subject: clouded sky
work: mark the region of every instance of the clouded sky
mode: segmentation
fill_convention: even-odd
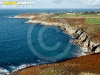
[[[100,0],[0,0],[1,1],[30,1],[34,2],[34,6],[31,8],[92,8],[95,9],[93,8],[97,9],[100,8]]]

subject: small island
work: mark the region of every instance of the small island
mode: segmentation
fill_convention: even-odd
[[[75,39],[71,41],[73,42],[84,49],[84,52],[87,56],[78,57],[73,59],[68,60],[63,62],[51,64],[46,64],[38,66],[32,66],[22,70],[15,72],[9,75],[49,75],[47,74],[52,75],[84,75],[94,75],[93,72],[96,75],[100,75],[100,63],[99,58],[100,54],[100,12],[96,12],[90,11],[92,12],[72,12],[54,13],[38,13],[40,14],[32,13],[28,13],[15,16],[12,18],[26,18],[30,19],[26,22],[24,23],[33,23],[37,24],[38,23],[42,25],[51,26],[57,26],[59,27],[66,32],[66,34],[72,35],[74,38]]]

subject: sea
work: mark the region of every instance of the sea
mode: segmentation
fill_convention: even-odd
[[[24,23],[30,19],[20,19],[12,18],[12,17],[20,14],[31,13],[53,13],[64,12],[68,12],[72,9],[0,9],[0,75],[7,74],[30,66],[34,66],[38,65],[51,63],[60,62],[84,55],[82,48],[81,48],[75,44],[70,41],[74,39],[71,35],[66,34],[63,30],[62,31],[59,27],[51,26],[46,26],[39,24],[30,24]],[[77,12],[92,11],[99,11],[99,9],[73,9],[73,10],[73,12]]]

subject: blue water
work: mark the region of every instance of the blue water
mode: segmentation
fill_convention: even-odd
[[[80,48],[76,45],[70,42],[73,38],[69,35],[64,33],[59,27],[48,27],[38,24],[25,24],[24,22],[28,21],[28,19],[18,19],[10,18],[8,17],[14,16],[19,14],[28,13],[36,13],[49,12],[47,13],[54,12],[62,11],[66,12],[70,10],[64,10],[66,9],[61,10],[55,9],[51,10],[43,9],[45,10],[33,9],[35,10],[30,9],[24,10],[26,9],[20,10],[21,9],[14,10],[8,9],[10,10],[5,9],[1,9],[3,10],[0,10],[0,68],[2,68],[6,69],[11,72],[15,70],[19,67],[24,64],[35,64],[35,65],[47,63],[59,62],[60,61],[67,60],[67,59],[79,56],[82,52]],[[52,48],[57,42],[61,44],[57,47],[54,47],[54,51]],[[44,31],[42,30],[43,28],[45,29]],[[83,11],[81,10],[76,10],[79,11]],[[41,46],[41,42],[42,40],[42,44]],[[43,47],[46,46],[47,48]],[[76,11],[75,9],[74,11]],[[41,36],[42,34],[42,38]],[[31,40],[31,44],[30,42]]]

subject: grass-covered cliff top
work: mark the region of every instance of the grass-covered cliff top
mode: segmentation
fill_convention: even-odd
[[[62,13],[58,14],[54,14],[56,15],[52,18],[100,18],[100,15],[98,14],[93,13],[87,14],[89,13],[85,14],[87,13]]]
[[[81,13],[44,13],[34,14],[36,13],[32,14],[28,13],[29,14],[23,14],[19,16],[24,17],[32,16],[31,19],[31,20],[35,21],[34,20],[42,21],[50,23],[60,23],[58,24],[63,23],[68,24],[72,27],[76,29],[82,28],[80,29],[83,29],[89,36],[90,34],[90,38],[91,36],[93,41],[94,40],[96,43],[97,41],[100,42],[100,14],[98,13],[90,13],[82,12],[84,13],[79,12]]]
[[[81,28],[85,30],[87,34],[88,33],[92,38],[93,36],[93,39],[95,39],[99,41],[100,41],[100,14],[90,14],[76,13],[77,14],[73,13],[65,13],[61,14],[58,14],[53,16],[52,18],[58,19],[56,18],[60,18],[64,19],[62,18],[66,19],[66,20],[68,24],[77,28]]]
[[[23,70],[18,71],[11,74],[9,75],[100,75],[100,54],[96,54],[92,55],[84,56],[68,60],[68,61],[63,62],[59,63],[51,64],[46,65],[46,64],[39,66],[30,67]],[[93,74],[94,73],[96,74]]]

